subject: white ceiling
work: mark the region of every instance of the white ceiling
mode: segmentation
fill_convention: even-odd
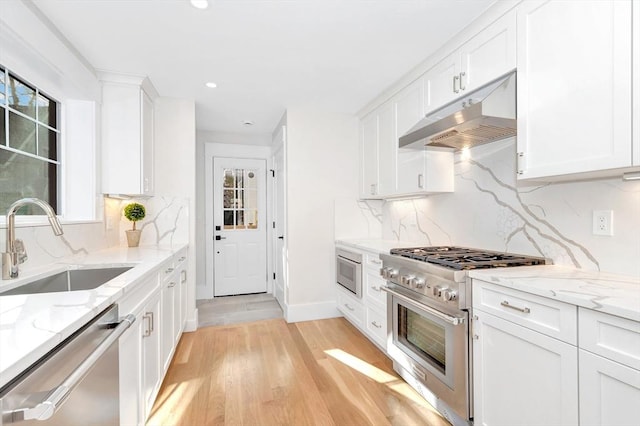
[[[287,107],[313,106],[336,112],[355,113],[482,13],[495,0],[210,0],[210,7],[204,11],[193,8],[187,0],[33,0],[60,31],[95,68],[148,76],[161,96],[195,99],[197,128],[201,131],[260,134],[271,133]],[[215,90],[204,86],[210,80],[218,84]],[[256,124],[249,127],[242,124],[242,120],[252,120]]]

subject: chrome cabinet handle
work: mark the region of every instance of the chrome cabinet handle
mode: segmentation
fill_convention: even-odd
[[[171,282],[168,284],[168,288],[172,288],[176,286],[176,282]]]
[[[511,305],[508,301],[505,300],[500,303],[502,307],[503,306],[520,312],[527,313],[527,314],[531,312],[529,308],[527,307],[525,307],[523,308]]]
[[[165,274],[168,274],[174,271],[174,268],[170,267],[171,268],[167,268],[165,271]]]
[[[351,311],[352,311],[356,310],[348,304],[345,303],[344,306]]]
[[[455,75],[454,77],[453,75],[453,92],[457,94],[460,90],[459,91],[458,84],[460,79],[459,75]]]
[[[422,174],[418,174],[418,188],[423,189],[424,187],[424,175]]]
[[[517,174],[519,175],[523,175],[526,167],[525,158],[525,153],[523,152],[518,152],[517,155]]]
[[[147,312],[143,315],[143,319],[147,320],[147,326],[144,332],[143,337],[149,337],[151,334],[152,320],[151,313]]]
[[[55,412],[62,406],[72,392],[105,353],[135,321],[135,315],[129,314],[121,320],[111,333],[103,340],[99,344],[94,351],[90,354],[52,391],[48,393],[46,398],[32,407],[19,408],[9,412],[2,412],[3,418],[11,418],[13,423],[28,420],[46,420],[52,417]]]
[[[182,283],[186,282],[187,278],[187,272],[186,270],[182,270],[181,273],[181,283]]]
[[[377,324],[377,322],[376,321],[372,321],[371,324],[375,327],[379,329],[382,328],[382,325]]]
[[[371,259],[370,262],[374,264],[379,265],[382,263],[380,260],[376,259]]]
[[[150,317],[150,332],[153,332],[154,330],[154,322],[155,324],[154,316],[154,312],[147,312],[147,313]]]
[[[374,184],[371,184],[371,195],[376,195],[376,186],[378,185]]]
[[[463,84],[463,77],[467,76],[466,75],[466,72],[462,71],[460,74],[460,79],[459,77],[460,85],[460,90],[466,90],[466,85]]]
[[[377,292],[380,292],[381,291],[380,287],[372,286],[371,285],[371,289]]]
[[[185,260],[186,258],[187,257],[183,256],[179,258],[178,261],[181,262]]]

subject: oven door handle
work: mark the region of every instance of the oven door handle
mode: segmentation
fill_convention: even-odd
[[[465,317],[454,317],[427,306],[420,304],[419,307],[426,312],[452,325],[457,325],[461,324],[465,322]],[[416,301],[398,292],[393,290],[387,286],[382,286],[381,289],[386,292],[400,299],[413,304],[416,304]]]

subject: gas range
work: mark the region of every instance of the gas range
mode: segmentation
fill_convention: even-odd
[[[431,247],[397,248],[391,250],[389,255],[381,255],[383,266],[380,272],[382,277],[389,282],[410,290],[422,299],[426,298],[430,302],[440,306],[455,309],[469,309],[471,304],[471,290],[468,278],[468,270],[477,269],[537,265],[549,263],[545,258],[516,254],[470,248],[451,246],[435,246]]]

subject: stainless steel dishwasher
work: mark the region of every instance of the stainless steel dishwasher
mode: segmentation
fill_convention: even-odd
[[[98,426],[119,424],[119,374],[118,339],[130,326],[135,320],[135,316],[129,315],[119,319],[117,305],[111,305],[79,330],[30,367],[0,390],[0,426],[17,424],[21,425]]]

